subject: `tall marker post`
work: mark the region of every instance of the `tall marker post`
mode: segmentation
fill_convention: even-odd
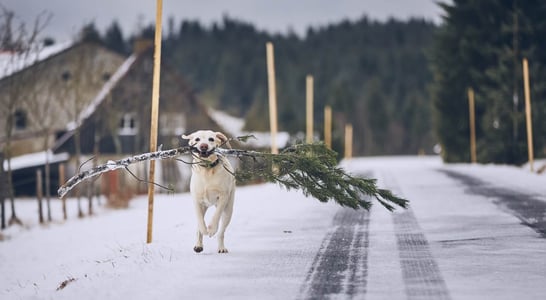
[[[150,152],[157,151],[158,114],[159,102],[160,78],[161,54],[161,43],[162,39],[161,35],[162,31],[162,0],[156,0],[156,21],[154,45],[154,59],[153,78],[152,97],[151,116],[150,139]],[[155,160],[150,160],[148,194],[148,212],[147,235],[147,243],[152,243],[153,212],[154,194],[155,162]]]
[[[346,124],[345,127],[345,159],[348,160],[352,158],[353,138],[353,128],[352,124]]]
[[[475,107],[474,90],[471,88],[468,89],[469,111],[469,115],[470,137],[470,149],[471,163],[476,163],[477,161],[476,146],[476,142],[475,119]]]
[[[525,104],[526,124],[527,130],[528,152],[528,156],[530,167],[530,172],[534,172],[533,162],[534,160],[533,146],[532,127],[531,101],[530,96],[529,70],[528,69],[528,61],[525,57],[523,60],[524,90],[525,94]]]
[[[314,81],[313,76],[307,74],[306,81],[306,143],[313,143],[313,104],[314,100],[313,89]]]
[[[330,106],[325,106],[324,111],[324,141],[326,146],[330,149],[332,149],[332,110]]]
[[[271,140],[271,154],[278,154],[277,137],[277,103],[275,75],[274,56],[273,44],[267,41],[266,46],[267,72],[268,76],[268,85],[269,107],[270,124]]]

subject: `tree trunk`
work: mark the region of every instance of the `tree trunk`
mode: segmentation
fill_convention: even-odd
[[[81,163],[81,150],[80,137],[80,133],[79,128],[76,128],[75,134],[74,137],[75,146],[76,164],[76,169],[78,173]],[[78,213],[78,218],[83,218],[84,216],[81,205],[81,193],[79,189],[76,192],[77,201]]]
[[[36,193],[38,204],[38,209],[39,223],[42,224],[44,223],[43,210],[43,202],[42,181],[42,173],[40,169],[39,168],[36,172]]]
[[[50,130],[48,129],[47,128],[45,135],[44,145],[44,149],[46,153],[45,172],[45,194],[46,198],[47,218],[50,223],[52,220],[51,211],[50,200],[51,196],[50,185],[50,177],[51,175],[50,170],[49,149],[48,144],[49,138],[49,134]]]
[[[7,158],[8,165],[7,176],[7,188],[9,199],[10,197],[11,216],[8,222],[8,225],[19,224],[17,225],[22,225],[22,223],[18,217],[17,217],[15,209],[15,199],[14,195],[12,175],[11,164],[11,154],[9,153],[11,145],[11,135],[7,137],[6,148],[8,153]]]

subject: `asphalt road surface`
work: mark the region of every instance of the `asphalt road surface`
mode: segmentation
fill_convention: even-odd
[[[517,190],[508,186],[496,186],[464,173],[446,168],[391,168],[387,166],[374,169],[374,176],[379,177],[384,186],[412,200],[409,210],[399,210],[391,214],[376,206],[369,212],[364,213],[341,208],[332,221],[334,228],[326,235],[297,298],[304,299],[542,299],[546,296],[546,202],[531,192]],[[432,176],[436,180],[425,180]]]

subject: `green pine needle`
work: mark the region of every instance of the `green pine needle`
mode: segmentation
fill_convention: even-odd
[[[238,181],[243,182],[254,180],[263,180],[276,183],[288,189],[300,189],[307,196],[311,196],[322,202],[334,201],[340,205],[350,207],[354,209],[363,208],[368,210],[371,206],[370,196],[376,198],[380,204],[391,211],[397,206],[406,208],[408,203],[406,199],[395,196],[391,191],[377,188],[375,179],[357,177],[349,175],[341,168],[337,167],[336,152],[327,148],[322,142],[312,144],[299,144],[292,146],[277,154],[254,152],[241,153],[240,158],[252,157],[252,161],[243,160],[242,168],[236,174]]]

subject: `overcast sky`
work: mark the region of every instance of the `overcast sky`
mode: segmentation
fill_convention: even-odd
[[[169,17],[173,17],[177,28],[181,19],[200,20],[205,26],[221,20],[224,14],[253,24],[259,29],[285,33],[290,28],[302,36],[308,27],[338,22],[344,19],[356,20],[364,15],[377,20],[386,20],[391,17],[405,20],[411,17],[421,17],[439,23],[442,11],[435,2],[446,2],[446,0],[192,0],[163,0],[163,13],[164,25]],[[32,23],[40,13],[46,11],[53,16],[43,35],[53,37],[59,42],[75,36],[83,25],[93,21],[101,32],[116,19],[122,27],[125,36],[135,33],[139,27],[155,22],[156,0],[0,0],[4,7],[15,12],[16,16],[28,24]]]

